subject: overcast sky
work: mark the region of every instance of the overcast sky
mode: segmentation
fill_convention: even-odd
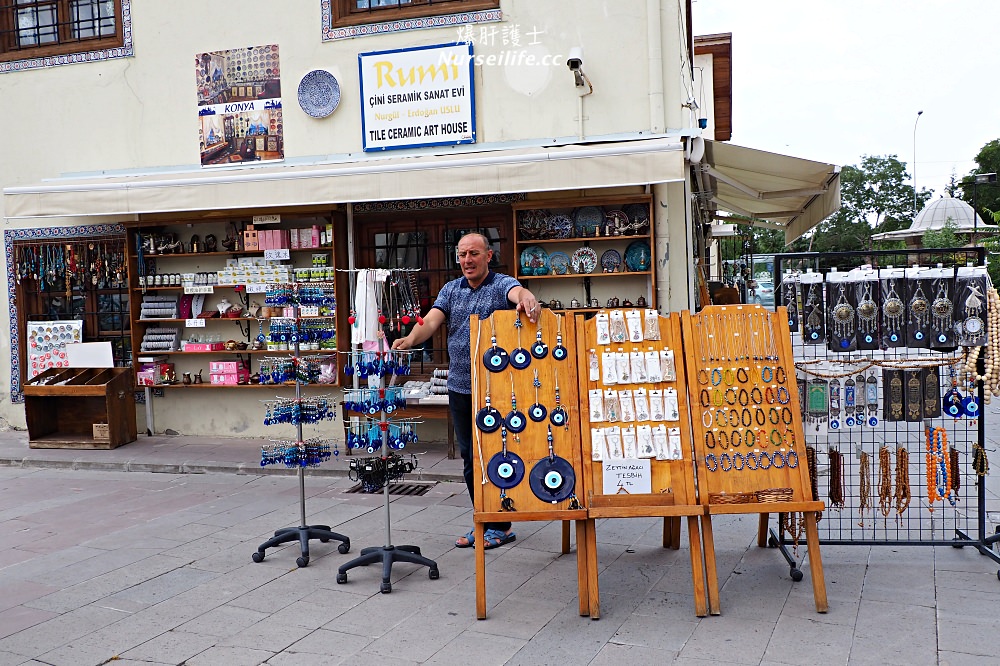
[[[1000,137],[1000,0],[694,0],[693,21],[694,35],[733,33],[733,144],[842,165],[858,165],[863,155],[897,155],[912,177],[916,144],[916,186],[942,194],[953,172],[960,178],[975,167],[974,157],[985,143]]]

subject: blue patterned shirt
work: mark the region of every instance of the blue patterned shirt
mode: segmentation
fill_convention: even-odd
[[[509,292],[520,285],[518,280],[510,276],[490,271],[482,284],[473,290],[465,277],[453,280],[445,284],[432,307],[439,309],[445,314],[448,328],[448,353],[449,357],[448,390],[471,395],[470,315],[476,314],[481,318],[489,317],[496,310],[511,309],[515,306],[508,299]]]

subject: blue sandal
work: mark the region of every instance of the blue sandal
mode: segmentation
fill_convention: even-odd
[[[512,532],[508,534],[496,529],[487,529],[484,534],[484,549],[489,550],[512,542],[516,540],[516,535]],[[468,548],[474,546],[475,530],[470,530],[467,534],[459,539],[465,538],[465,543],[456,540],[455,547],[460,548]]]

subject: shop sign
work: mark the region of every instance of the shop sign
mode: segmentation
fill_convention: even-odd
[[[630,494],[651,494],[651,470],[650,459],[616,459],[603,462],[603,494],[610,495],[625,493]]]
[[[473,65],[473,45],[462,42],[396,50],[363,53],[359,54],[359,70],[361,85],[363,147],[366,152],[404,148],[472,143],[476,141]]]

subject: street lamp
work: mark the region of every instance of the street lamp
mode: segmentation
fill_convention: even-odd
[[[916,150],[916,137],[917,125],[923,112],[921,109],[917,114],[914,124],[913,135],[913,179],[914,201],[913,211],[915,219],[917,213],[917,182],[916,175],[917,171]]]
[[[995,184],[997,181],[997,173],[986,173],[984,174],[975,174],[973,182],[973,193],[974,231],[972,239],[973,243],[975,242],[975,234],[977,229],[978,223],[977,194],[977,188],[979,184]]]

